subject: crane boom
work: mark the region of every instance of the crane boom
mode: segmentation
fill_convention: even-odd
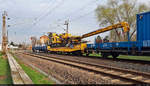
[[[82,39],[85,38],[95,35],[101,33],[111,30],[119,28],[123,28],[124,32],[128,32],[130,30],[129,25],[127,22],[120,22],[120,23],[109,26],[105,28],[99,29],[95,31],[82,35],[81,39],[82,37]]]

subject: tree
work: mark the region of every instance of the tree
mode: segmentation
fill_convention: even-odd
[[[20,44],[18,46],[19,48],[23,48],[21,47],[24,45]]]
[[[14,42],[11,42],[10,45],[15,46]]]
[[[35,46],[37,42],[37,38],[33,36],[32,38],[31,36],[31,40],[32,46]]]
[[[137,4],[137,0],[107,0],[107,4],[105,5],[99,5],[96,10],[96,13],[97,19],[100,24],[100,26],[105,26],[114,24],[120,22],[124,21],[128,22],[128,23],[130,26],[130,32],[129,32],[131,36],[130,37],[132,41],[132,37],[136,31],[136,14],[142,12],[144,12],[150,10],[150,8],[144,4],[138,3]],[[110,33],[110,37],[109,39],[114,41],[127,41],[127,34],[125,33],[123,33],[123,29],[119,30],[118,29],[116,30],[112,30]],[[118,34],[120,33],[124,34],[122,35]],[[122,39],[123,37],[123,40]]]

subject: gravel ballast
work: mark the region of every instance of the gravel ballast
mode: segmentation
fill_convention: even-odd
[[[20,54],[16,55],[17,57],[18,58],[24,62],[24,63],[31,64],[37,67],[47,73],[51,75],[63,83],[68,84],[113,84],[113,83],[117,84],[121,84],[121,81],[117,82],[111,82],[112,78],[108,77],[106,79],[106,76],[100,74],[96,74],[92,72],[90,72],[80,69],[76,68],[66,65],[58,63],[53,62],[51,61],[45,60],[38,58],[30,56],[22,55],[18,55]],[[125,84],[123,81],[122,84]]]

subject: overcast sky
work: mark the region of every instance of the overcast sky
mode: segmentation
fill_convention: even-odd
[[[9,41],[13,41],[16,43],[22,43],[23,41],[30,42],[30,38],[31,36],[35,36],[39,37],[44,34],[48,32],[51,32],[64,33],[64,32],[63,28],[67,28],[63,25],[65,20],[69,19],[70,22],[69,27],[69,33],[73,34],[74,35],[81,35],[97,29],[100,28],[96,19],[95,13],[94,11],[97,6],[98,5],[102,4],[106,4],[106,1],[108,0],[0,0],[0,16],[5,9],[6,12],[7,10],[8,16],[11,19],[6,23],[12,26],[10,27],[8,27],[9,39]],[[139,0],[140,3],[145,3],[150,4],[150,0]],[[90,40],[93,41],[95,36],[94,36],[86,39],[86,40]],[[103,37],[108,34],[106,33],[100,35]],[[0,27],[2,27],[2,22],[0,22]],[[0,17],[0,21],[2,21],[2,18]],[[0,32],[0,37],[1,35],[1,30]],[[1,42],[1,37],[0,40]]]

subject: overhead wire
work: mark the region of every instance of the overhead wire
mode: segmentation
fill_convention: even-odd
[[[91,2],[90,2],[87,4],[83,6],[79,9],[75,11],[74,11],[70,14],[76,13],[78,10],[78,12],[84,9],[85,9],[85,7],[90,5],[91,4],[95,3],[99,0],[95,0]],[[41,20],[45,17],[51,14],[53,11],[50,10],[50,11],[45,14],[45,15],[40,18],[34,23],[32,24],[35,25]],[[77,19],[80,18],[93,12],[94,11],[91,12],[91,11],[83,15],[81,15],[78,17],[76,17]],[[64,0],[62,0],[62,2],[58,4],[58,5],[53,8],[54,11],[57,7],[58,9],[59,4],[62,4]],[[75,20],[76,20],[76,19],[72,19]],[[59,21],[61,21],[60,19]]]
[[[45,15],[45,13],[41,13],[39,16],[34,18],[34,19],[31,25],[30,28],[32,28],[37,25],[36,25],[41,19]],[[51,9],[53,9],[54,7],[53,8],[50,8],[50,5],[47,7],[47,9],[45,9],[45,11],[42,12],[45,12],[46,10],[49,10],[46,13],[47,13],[52,10]],[[50,3],[54,4],[54,1],[56,3],[56,0],[53,0],[53,2]],[[56,7],[56,6],[55,6]]]
[[[55,0],[51,0],[51,4],[50,2],[48,5],[39,16],[35,18],[35,20],[42,16],[44,12],[48,10],[49,8],[50,10],[50,5],[51,7],[53,3],[54,5]]]
[[[94,13],[95,12],[95,8],[94,10],[88,12],[82,15],[80,15],[74,18],[70,19],[71,22],[74,22],[75,21],[83,18],[90,14]],[[95,1],[96,5],[98,5],[97,1],[96,3]]]
[[[51,9],[46,13],[34,22],[33,25],[36,25],[39,21],[43,20],[46,16],[50,15],[53,11],[60,7],[64,2],[64,0],[61,0],[56,6]]]
[[[83,10],[88,6],[94,3],[98,2],[98,0],[93,0],[95,1],[91,1],[86,4],[80,8],[74,11],[68,15],[66,17],[70,15],[71,14],[75,14],[73,13],[80,12],[82,10]],[[85,14],[81,15],[78,17],[73,18],[73,21],[78,20],[76,19],[81,18],[89,14],[93,13],[93,11],[91,11]],[[62,20],[67,19],[65,18],[63,19],[58,19],[57,22],[64,21]],[[71,20],[72,22],[72,19]],[[70,21],[70,20],[69,19],[69,21]],[[60,25],[60,24],[59,23],[59,25]]]
[[[35,21],[39,19],[38,18],[42,17],[44,13],[43,12],[45,12],[45,11],[50,9],[50,5],[51,7],[53,3],[54,4],[55,1],[56,3],[56,0],[53,0],[52,2],[48,4],[48,5],[44,10],[40,15],[36,17],[32,20],[30,28],[34,27],[37,21]]]
[[[75,21],[79,19],[83,18],[88,15],[94,12],[93,10],[89,12],[79,16],[72,19],[71,20],[71,21]]]
[[[98,0],[93,0],[95,1],[91,1],[86,4],[80,8],[74,11],[67,15],[62,19],[59,19],[59,21],[62,21],[66,19],[66,17],[73,15],[71,14],[76,14],[78,12],[82,11],[88,6],[94,3],[98,2]]]
[[[34,21],[32,20],[25,21],[25,20],[22,22],[21,22],[13,24],[9,24],[11,27],[14,26],[26,24],[32,24],[30,23]]]
[[[24,23],[23,22],[21,23],[12,24],[11,26],[21,25],[24,24],[29,23],[33,23],[35,20],[36,19],[42,16],[43,13],[42,13],[37,17],[35,18],[31,21]],[[52,4],[55,0],[51,0],[52,2],[48,4],[48,5],[44,10],[43,12],[45,12]]]
[[[60,6],[60,4],[64,3],[64,0],[62,0],[62,1],[50,10],[45,14],[38,19],[38,20],[33,23],[33,25],[35,25],[40,21],[43,19],[45,19],[43,18],[49,15]],[[83,17],[92,13],[94,12],[92,11],[91,11],[87,13],[79,16],[72,19],[70,20],[73,21],[74,21],[80,18],[84,18]],[[85,10],[85,7],[91,4],[91,2],[85,5],[81,8],[73,12],[72,13],[83,10],[84,8]],[[93,0],[95,1],[91,1],[93,2],[97,3],[96,2],[99,0]]]

